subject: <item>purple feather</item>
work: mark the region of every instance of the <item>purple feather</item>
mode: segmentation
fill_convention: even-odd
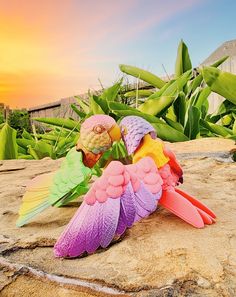
[[[116,233],[118,235],[122,235],[125,231],[127,227],[131,227],[133,225],[135,218],[136,211],[135,207],[134,194],[133,189],[131,184],[130,182],[127,186],[125,191],[121,197],[121,203],[120,214],[117,228]]]
[[[136,193],[135,191],[135,200],[136,214],[135,221],[139,221],[140,219],[145,217],[156,210],[157,206],[156,197],[148,190],[147,189],[141,181],[141,184],[139,189]]]
[[[126,116],[128,117],[124,117],[120,123],[122,137],[128,152],[128,154],[132,154],[138,147],[142,139],[146,134],[150,133],[151,137],[154,139],[156,138],[156,133],[154,127],[148,122],[142,118],[137,116]]]
[[[85,237],[81,236],[82,233],[83,235],[84,224],[87,214],[89,210],[89,205],[87,205],[84,201],[73,217],[69,223],[66,228],[57,241],[54,247],[54,255],[57,257],[74,257],[84,252],[85,250]]]
[[[124,213],[123,207],[121,204],[120,210],[120,214],[117,228],[115,233],[118,235],[122,235],[125,231],[127,227],[126,222],[125,214]]]
[[[90,211],[88,213],[85,224],[86,224],[86,240],[85,238],[86,245],[85,250],[89,253],[93,253],[100,245],[100,243],[102,236],[100,229],[102,227],[103,219],[103,207],[104,207],[103,203],[100,203],[96,201],[94,205],[90,207]]]
[[[131,227],[133,224],[135,216],[136,211],[135,208],[134,192],[130,181],[127,186],[125,191],[121,197],[121,201],[122,209],[124,213],[125,218],[127,227]]]
[[[102,234],[100,245],[104,248],[105,248],[109,245],[113,238],[115,234],[115,232],[117,228],[119,218],[120,210],[120,198],[112,199],[113,198],[108,198],[106,202],[104,203],[103,218],[103,224],[101,232]]]

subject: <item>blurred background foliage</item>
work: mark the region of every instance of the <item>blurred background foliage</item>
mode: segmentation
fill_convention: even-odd
[[[236,76],[230,73],[220,71],[217,67],[221,65],[228,57],[223,57],[210,66],[193,68],[187,46],[182,40],[178,48],[175,66],[175,75],[165,80],[145,70],[129,65],[119,65],[124,77],[108,88],[101,91],[98,95],[88,91],[88,101],[76,96],[77,103],[70,106],[78,116],[80,120],[60,118],[34,118],[33,120],[43,124],[46,128],[42,130],[36,129],[34,125],[30,125],[29,112],[16,110],[10,114],[6,123],[1,124],[2,119],[0,113],[0,159],[41,159],[45,157],[56,159],[64,156],[77,143],[81,124],[86,118],[94,114],[109,114],[119,123],[123,116],[134,115],[142,117],[151,123],[156,130],[158,137],[166,141],[175,142],[186,141],[203,137],[222,137],[236,140]],[[105,154],[96,167],[99,175],[99,167],[103,167],[110,158],[128,161],[128,157],[123,142],[113,144],[112,148]],[[210,96],[213,91],[219,94],[225,98],[214,113],[209,113]],[[136,79],[136,84],[131,86],[128,82],[130,76]]]

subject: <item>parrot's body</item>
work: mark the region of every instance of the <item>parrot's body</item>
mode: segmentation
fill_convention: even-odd
[[[156,136],[154,128],[147,122],[141,118],[134,116],[128,116],[123,119],[120,124],[121,134],[129,154],[133,154],[133,164],[125,165],[118,161],[112,161],[104,171],[102,176],[95,181],[91,188],[85,196],[82,204],[56,243],[54,249],[55,256],[60,257],[75,257],[80,255],[85,252],[92,253],[100,246],[104,248],[107,247],[115,236],[120,236],[137,221],[147,216],[156,210],[158,203],[166,208],[190,224],[198,228],[204,227],[204,224],[212,224],[215,219],[215,214],[208,208],[196,199],[176,188],[178,184],[183,182],[183,173],[181,167],[177,161],[175,156]]]
[[[28,186],[22,200],[21,206],[19,210],[19,217],[16,224],[19,227],[23,226],[38,214],[51,206],[55,206],[59,207],[66,204],[81,195],[85,194],[88,190],[88,182],[91,177],[92,173],[91,169],[106,150],[112,146],[113,141],[120,139],[120,131],[114,119],[105,115],[96,115],[89,118],[82,124],[80,132],[80,138],[76,147],[71,149],[68,153],[59,170],[48,174],[41,175],[33,179]]]

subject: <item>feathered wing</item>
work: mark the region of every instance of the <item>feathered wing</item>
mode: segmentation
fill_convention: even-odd
[[[80,195],[85,194],[88,190],[87,183],[92,173],[91,169],[85,166],[83,162],[83,157],[82,152],[76,151],[76,148],[72,148],[68,153],[60,168],[56,173],[53,180],[53,183],[50,189],[50,194],[48,198],[51,205],[59,207],[66,204]]]
[[[132,168],[124,165],[117,161],[112,161],[104,171],[103,175],[97,179],[89,191],[84,197],[84,201],[81,206],[77,211],[60,237],[57,241],[54,247],[54,254],[58,257],[76,257],[85,252],[92,253],[100,246],[104,248],[110,244],[115,235],[122,235],[126,229],[131,227],[135,221],[148,215],[156,209],[156,196],[145,187],[145,183],[143,183]]]
[[[16,224],[19,228],[27,223],[35,216],[47,208],[52,205],[59,206],[63,205],[82,194],[88,191],[86,180],[90,177],[91,171],[92,170],[84,166],[82,159],[82,153],[73,148],[68,153],[59,170],[51,173],[38,176],[32,180],[27,188],[22,200],[22,203],[19,210],[19,217]]]
[[[21,205],[19,211],[19,216],[16,224],[19,228],[25,224],[36,215],[44,210],[50,206],[50,204],[48,200],[48,197],[50,193],[50,188],[53,182],[53,178],[55,174],[55,172],[51,172],[53,173],[43,174],[34,178],[31,182],[27,188],[26,192],[23,197]]]
[[[131,165],[127,165],[127,169],[130,173],[134,191],[135,205],[136,211],[135,222],[147,216],[154,211],[157,207],[157,203],[160,198],[162,194],[162,186],[163,182],[156,165],[153,159],[149,157],[145,157],[141,159],[136,163]]]

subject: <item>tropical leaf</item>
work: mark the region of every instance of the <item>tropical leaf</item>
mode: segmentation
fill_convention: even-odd
[[[65,128],[66,129],[79,131],[80,129],[80,123],[76,121],[70,119],[58,118],[33,118],[33,120],[47,124],[54,126],[61,127]]]
[[[219,135],[225,137],[229,136],[233,134],[233,131],[229,129],[227,129],[227,128],[220,125],[215,124],[204,120],[200,119],[200,124],[207,129],[216,135]]]
[[[188,110],[188,117],[186,125],[184,130],[184,134],[190,139],[194,139],[199,138],[200,134],[200,128],[199,123],[201,114],[199,109],[198,108],[194,106],[190,106]]]
[[[192,66],[189,54],[188,49],[185,43],[181,40],[179,45],[177,55],[175,67],[175,77],[179,77],[180,76],[187,71],[193,68],[192,67]]]
[[[98,97],[94,95],[91,95],[90,98],[90,109],[93,113],[94,114],[104,114],[104,112],[101,106],[101,104],[100,106],[97,102]]]
[[[109,102],[110,101],[115,101],[115,100],[117,97],[121,88],[121,85],[123,80],[121,79],[120,81],[114,84],[110,87],[104,90],[102,94],[101,93],[100,98]]]
[[[204,80],[206,83],[211,89],[213,91],[217,93],[230,101],[235,104],[236,104],[236,75],[232,74],[232,73],[220,71],[219,69],[212,67],[203,67],[202,72]]]
[[[135,77],[148,83],[153,86],[158,88],[158,89],[162,88],[165,84],[165,83],[162,79],[148,71],[133,66],[121,64],[122,65],[119,65],[121,71],[127,74]]]
[[[71,107],[76,114],[82,119],[86,116],[86,114],[78,109],[76,105],[75,104],[71,104]]]
[[[0,160],[15,159],[17,159],[18,153],[18,149],[16,141],[16,137],[17,133],[15,129],[11,128],[8,124],[9,123],[5,123],[0,132]]]

